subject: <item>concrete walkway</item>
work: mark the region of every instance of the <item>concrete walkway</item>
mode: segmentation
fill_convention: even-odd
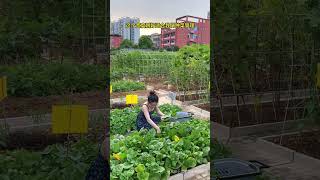
[[[268,173],[266,174],[271,174],[271,176],[276,177],[282,180],[320,180],[320,170],[319,172],[320,165],[319,160],[313,159],[300,154],[286,148],[281,147],[265,141],[258,138],[250,137],[241,137],[243,138],[232,139],[227,146],[230,147],[234,157],[244,160],[256,160],[261,162],[271,167],[263,170]]]

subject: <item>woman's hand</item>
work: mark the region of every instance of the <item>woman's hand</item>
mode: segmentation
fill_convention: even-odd
[[[159,135],[161,132],[160,128],[158,127],[157,126],[156,131]]]

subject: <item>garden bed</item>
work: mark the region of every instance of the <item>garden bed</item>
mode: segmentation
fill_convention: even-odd
[[[282,141],[282,146],[289,148],[298,152],[315,158],[320,159],[320,131],[313,131],[311,132],[302,132],[301,134],[295,133],[297,134],[284,135]],[[275,137],[267,138],[267,140],[276,144],[280,144],[280,136]]]
[[[160,135],[156,135],[155,130],[134,132],[127,136],[117,135],[111,138],[111,150],[112,156],[111,160],[112,178],[119,178],[124,177],[132,179],[138,179],[138,177],[147,177],[155,179],[166,179],[171,175],[177,174],[181,172],[181,170],[186,170],[208,162],[209,159],[210,139],[209,123],[206,121],[198,120],[194,120],[183,123],[177,123],[173,125],[165,124],[161,126],[162,132]]]
[[[99,148],[98,143],[95,143],[85,138],[84,138],[76,142],[71,144],[68,149],[67,146],[60,144],[55,144],[48,146],[43,150],[39,151],[32,151],[23,149],[19,149],[10,151],[2,151],[0,154],[0,167],[7,167],[5,168],[0,168],[0,179],[59,179],[63,180],[82,179],[85,177],[88,170],[90,166],[98,156]]]
[[[176,100],[183,101],[183,102],[186,101],[192,101],[205,99],[207,98],[205,94],[197,95],[199,94],[192,94],[190,95],[180,95],[176,97]]]
[[[43,97],[9,97],[4,100],[5,109],[5,113],[6,117],[13,117],[28,116],[34,114],[34,113],[39,114],[43,114],[50,113],[52,109],[52,105],[65,104],[67,97],[72,99],[74,104],[79,104],[88,105],[89,110],[98,109],[102,109],[106,108],[106,100],[107,96],[105,91],[94,91],[92,92],[78,93],[71,95],[67,95],[66,97],[58,95]],[[3,114],[0,112],[0,119],[3,118]]]
[[[138,90],[138,91],[122,92],[112,92],[111,95],[111,99],[117,98],[121,98],[125,99],[126,95],[133,94],[140,96],[148,96],[149,94],[149,90]]]
[[[285,114],[286,105],[286,101],[280,103],[280,108],[276,108],[276,114],[277,118],[275,118],[274,108],[272,103],[263,103],[259,104],[256,113],[255,117],[255,105],[253,104],[247,105],[243,105],[239,106],[240,122],[240,126],[247,126],[260,124],[269,123],[283,122]],[[229,127],[239,127],[238,115],[236,106],[229,106],[227,107],[223,107],[223,118],[224,122],[222,122],[221,115],[219,106],[214,108],[212,113],[215,117],[212,119],[216,122]],[[286,117],[287,121],[301,119],[303,113],[303,109],[288,109],[287,115]],[[296,102],[290,102],[294,104]],[[233,122],[231,125],[231,120]]]
[[[194,105],[199,108],[207,111],[210,112],[210,103],[205,103],[207,104],[202,104]]]
[[[1,147],[0,145],[0,150],[13,150],[20,149],[33,150],[37,151],[45,149],[47,146],[55,144],[64,144],[68,139],[67,135],[56,135],[44,133],[29,133],[22,132],[18,133],[13,133],[9,135],[6,139],[6,141],[5,146]],[[75,140],[71,135],[70,142],[71,142]]]
[[[110,128],[111,134],[121,134],[123,135],[131,131],[136,130],[136,122],[137,116],[140,110],[140,106],[133,106],[131,107],[119,108],[111,110],[110,115]],[[167,115],[173,115],[177,112],[182,110],[180,107],[168,104],[163,104],[165,105],[160,105],[159,107],[162,112]]]

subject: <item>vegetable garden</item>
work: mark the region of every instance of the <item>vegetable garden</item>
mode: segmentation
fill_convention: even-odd
[[[223,129],[228,129],[227,137],[228,141],[242,133],[243,136],[261,137],[270,136],[267,140],[281,146],[288,147],[294,151],[318,158],[318,142],[312,141],[319,138],[318,130],[319,126],[318,110],[319,102],[319,66],[320,60],[319,41],[319,2],[313,1],[272,1],[236,1],[229,0],[225,1],[217,1],[213,4],[214,10],[214,36],[214,56],[212,70],[214,83],[212,87],[213,95],[211,99],[214,118],[211,120]],[[268,153],[266,149],[258,152]]]
[[[147,84],[158,86],[163,85],[159,87],[166,90],[173,91],[176,95],[176,99],[182,101],[188,101],[201,100],[204,102],[208,102],[209,98],[209,64],[210,50],[208,45],[193,45],[191,46],[186,46],[182,48],[177,52],[140,51],[136,50],[130,51],[126,51],[122,50],[114,52],[111,56],[111,84],[123,79],[128,80],[143,82]],[[171,89],[166,87],[171,86]],[[198,103],[197,101],[192,103]]]
[[[0,31],[0,161],[0,179],[83,179],[86,175],[88,169],[99,153],[99,145],[105,137],[106,123],[105,115],[107,106],[105,89],[110,69],[105,65],[109,57],[106,53],[106,29],[100,27],[106,27],[105,7],[106,1],[95,2],[91,0],[58,2],[50,1],[24,1],[18,0],[8,1],[1,2]],[[55,120],[60,122],[70,120],[74,122],[87,121],[87,127],[84,131],[75,133],[66,131],[61,134],[54,132]],[[69,115],[65,115],[64,110],[68,111],[77,110]],[[85,18],[91,13],[95,9],[89,21]],[[80,117],[73,114],[83,114]],[[54,109],[58,109],[55,113]]]
[[[209,122],[204,120],[195,119],[182,123],[162,122],[160,126],[162,133],[157,135],[154,129],[147,131],[148,130],[135,131],[135,121],[139,110],[138,106],[119,110],[115,109],[111,111],[111,147],[110,154],[112,174],[110,179],[166,179],[170,176],[210,161],[210,137]],[[179,107],[168,104],[160,105],[160,109],[163,113],[174,116],[176,112],[181,111]],[[217,143],[216,145],[218,148],[212,152],[211,158],[227,157],[230,152]]]

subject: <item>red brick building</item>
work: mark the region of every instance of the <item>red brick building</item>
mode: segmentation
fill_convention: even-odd
[[[110,34],[110,48],[119,48],[122,41],[122,37],[121,36],[116,34],[112,34],[111,36]]]
[[[161,42],[160,47],[162,48],[166,48],[172,46],[177,46],[180,48],[186,45],[191,44],[210,44],[210,21],[211,20],[198,17],[190,16],[184,16],[176,19],[176,23],[193,23],[195,24],[194,28],[175,28],[177,29],[163,28],[161,30]]]

